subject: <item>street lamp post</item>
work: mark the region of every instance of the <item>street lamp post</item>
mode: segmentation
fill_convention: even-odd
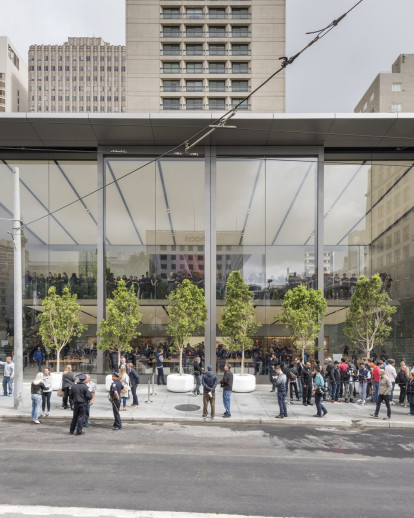
[[[19,410],[23,405],[23,348],[22,325],[22,269],[21,244],[22,224],[20,210],[20,181],[19,168],[13,168],[14,180],[14,213],[12,231],[12,235],[14,243],[14,361],[15,365],[14,380],[14,408]]]

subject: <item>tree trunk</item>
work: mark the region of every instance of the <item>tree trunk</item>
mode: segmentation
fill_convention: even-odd
[[[182,356],[183,350],[181,347],[179,350],[179,375],[181,376],[183,375],[182,362]]]
[[[59,368],[60,370],[60,355],[61,349],[57,349],[57,355],[56,372],[60,373],[58,372],[60,372]]]
[[[241,367],[241,376],[245,375],[244,374],[244,347],[242,349]]]
[[[121,362],[121,348],[118,348],[118,365],[116,369],[118,370],[119,366]]]

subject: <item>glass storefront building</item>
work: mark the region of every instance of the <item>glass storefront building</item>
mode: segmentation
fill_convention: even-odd
[[[13,309],[13,243],[10,237],[12,211],[13,167],[20,168],[22,218],[24,222],[23,253],[24,344],[28,354],[39,343],[37,314],[49,286],[55,285],[59,293],[66,285],[77,294],[88,331],[71,345],[68,355],[78,349],[95,350],[97,324],[105,313],[105,301],[121,277],[134,287],[143,317],[136,349],[168,343],[168,294],[181,279],[188,278],[205,290],[209,318],[204,336],[192,337],[190,347],[204,349],[207,363],[215,362],[216,347],[221,345],[218,325],[224,300],[226,279],[231,271],[240,270],[251,290],[257,318],[262,324],[255,338],[262,347],[289,345],[288,333],[278,321],[285,291],[300,284],[323,290],[329,306],[319,340],[320,356],[341,352],[348,342],[343,332],[346,313],[357,276],[381,273],[385,287],[398,309],[392,323],[393,331],[383,348],[394,357],[414,361],[414,215],[414,153],[409,148],[399,149],[398,139],[406,139],[394,116],[379,120],[349,116],[329,131],[326,117],[315,118],[310,128],[308,119],[281,117],[275,120],[235,117],[238,130],[217,130],[211,139],[189,153],[165,151],[191,135],[207,122],[203,119],[158,117],[155,123],[148,119],[126,119],[111,117],[78,120],[53,117],[34,119],[50,137],[36,142],[26,134],[34,120],[20,119],[22,134],[6,134],[6,116],[0,122],[0,181],[0,250],[0,331],[3,348],[12,347]],[[89,358],[95,372],[103,373],[111,366],[100,353]],[[385,124],[395,127],[395,137],[380,140]],[[95,124],[94,136],[82,137]]]

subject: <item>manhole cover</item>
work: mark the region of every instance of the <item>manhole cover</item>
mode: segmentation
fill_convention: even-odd
[[[196,411],[200,409],[201,407],[197,405],[187,404],[183,404],[175,407],[176,410],[183,411]]]

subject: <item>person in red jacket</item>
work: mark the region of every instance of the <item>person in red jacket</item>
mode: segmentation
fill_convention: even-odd
[[[372,392],[371,399],[374,403],[376,403],[378,399],[379,388],[380,376],[379,371],[381,370],[382,362],[378,361],[375,366],[372,372],[372,374],[374,389]]]

